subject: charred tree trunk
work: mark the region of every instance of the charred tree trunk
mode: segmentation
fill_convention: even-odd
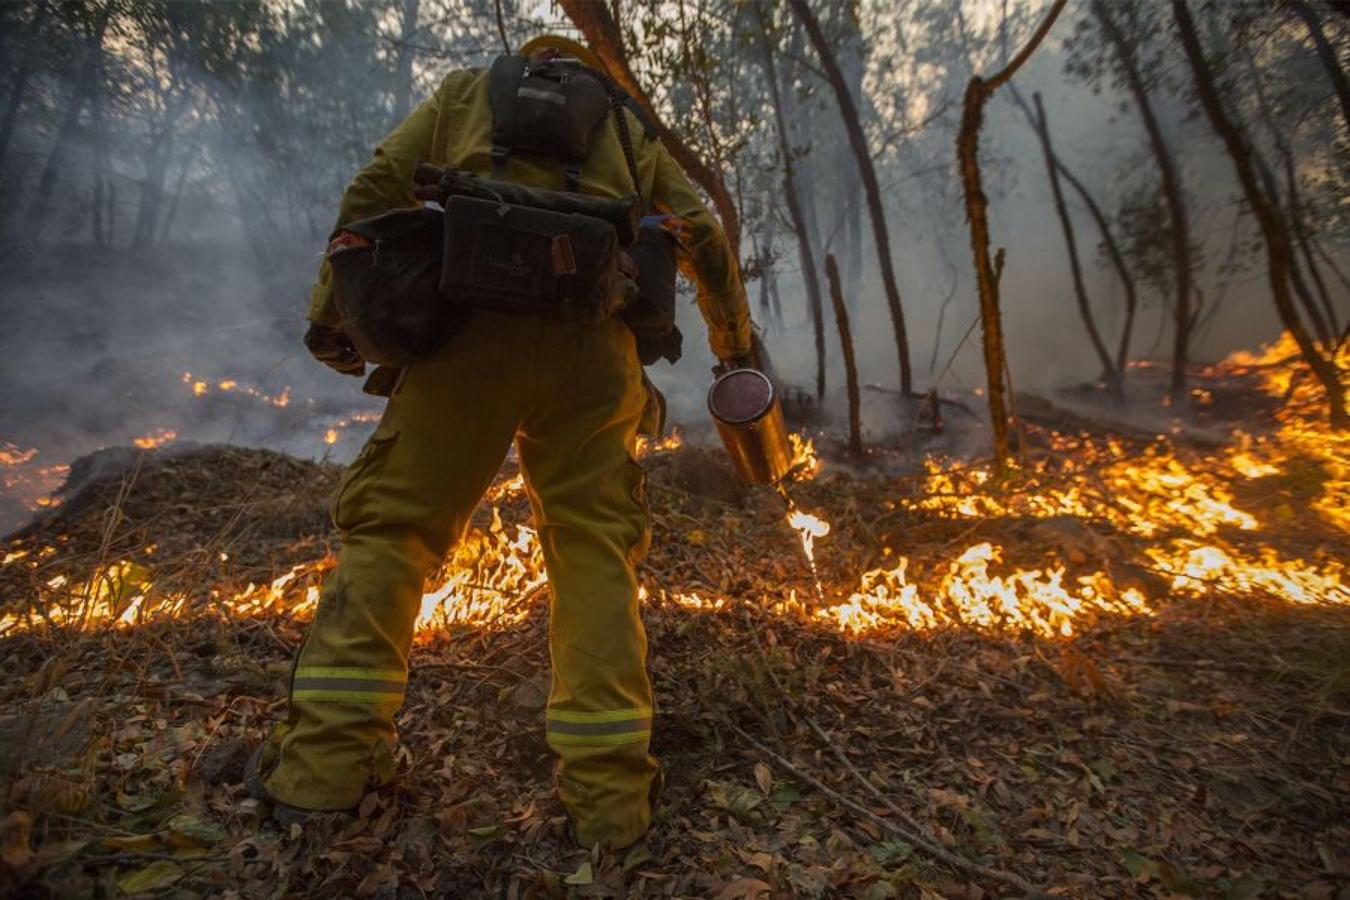
[[[112,14],[112,4],[107,4],[100,10],[86,37],[85,48],[72,92],[58,127],[53,148],[41,173],[26,216],[28,233],[34,241],[40,240],[58,177],[63,167],[67,151],[77,131],[80,116],[93,91],[104,34]]]
[[[973,76],[964,95],[961,123],[956,145],[970,230],[981,316],[988,399],[993,435],[993,473],[998,479],[1006,475],[1009,446],[1006,383],[1007,367],[1000,312],[999,289],[1003,252],[999,251],[997,263],[989,257],[990,240],[987,214],[988,200],[983,191],[978,159],[979,132],[982,125],[984,106],[997,88],[1008,81],[1043,40],[1065,5],[1066,0],[1056,0],[1027,44],[1004,69],[989,79]]]
[[[1259,112],[1282,164],[1288,193],[1287,202],[1290,229],[1298,247],[1309,276],[1313,281],[1326,321],[1326,328],[1318,331],[1323,343],[1330,350],[1334,345],[1327,342],[1328,337],[1334,340],[1339,331],[1336,312],[1317,264],[1311,253],[1308,230],[1303,218],[1296,166],[1293,149],[1277,122],[1267,97],[1257,62],[1251,48],[1244,48],[1248,72],[1253,86]],[[1276,183],[1274,176],[1265,165],[1261,165],[1260,170],[1272,198],[1278,197],[1279,191],[1271,186]],[[1298,277],[1293,284],[1306,304],[1312,301],[1306,285]],[[1315,311],[1310,317],[1315,325],[1321,317]],[[1297,275],[1299,267],[1296,257],[1292,270]]]
[[[795,156],[789,140],[788,130],[772,47],[768,34],[768,25],[762,6],[756,1],[755,10],[760,24],[761,50],[766,77],[770,90],[779,145],[783,160],[784,198],[795,233],[814,333],[816,356],[816,400],[823,400],[826,385],[825,348],[823,305],[810,233],[805,217],[797,185]]]
[[[912,379],[909,345],[902,304],[891,256],[888,232],[881,192],[873,163],[851,93],[816,17],[805,0],[788,0],[793,12],[802,23],[832,88],[862,180],[874,234],[881,276],[893,327],[898,356],[902,397],[908,398],[912,392]]]
[[[1121,333],[1116,356],[1116,367],[1123,380],[1128,360],[1129,347],[1138,306],[1138,298],[1136,284],[1112,231],[1107,217],[1083,184],[1061,161],[1056,163],[1059,171],[1080,196],[1097,225],[1109,258],[1126,292],[1126,316]]]
[[[1293,252],[1287,226],[1280,211],[1262,189],[1247,145],[1241,130],[1224,109],[1197,35],[1194,22],[1184,0],[1172,0],[1174,20],[1191,68],[1201,105],[1215,130],[1223,141],[1234,164],[1245,195],[1258,223],[1267,249],[1269,277],[1276,308],[1304,358],[1327,393],[1330,419],[1333,428],[1340,430],[1350,425],[1346,410],[1344,392],[1334,360],[1323,357],[1302,325],[1288,288]]]
[[[849,420],[849,448],[852,453],[861,456],[863,452],[860,425],[860,394],[858,370],[848,316],[842,293],[838,268],[833,254],[826,254],[825,267],[834,314],[840,338],[842,353],[845,365]]]
[[[861,214],[861,187],[855,178],[850,185],[844,232],[846,247],[843,278],[847,299],[851,308],[855,308],[860,292],[863,262]]]
[[[1059,179],[1058,168],[1040,93],[1036,91],[1033,95],[1036,116],[1035,125],[1041,144],[1049,178],[1054,205],[1063,231],[1070,263],[1071,275],[1079,312],[1092,345],[1102,366],[1102,375],[1118,399],[1122,394],[1121,379],[1095,321],[1084,281],[1072,222],[1067,209]]]
[[[1334,351],[1336,336],[1318,306],[1300,270],[1297,257],[1291,252],[1288,271],[1290,284],[1308,319],[1318,340],[1327,351]],[[1278,183],[1268,165],[1255,148],[1249,147],[1253,164],[1270,203],[1277,209],[1283,209]]]
[[[662,121],[628,64],[619,27],[605,4],[591,0],[557,0],[560,6],[605,65],[609,74],[645,111],[662,142],[678,164],[711,198],[721,220],[723,230],[735,257],[739,259],[740,224],[737,209],[721,174],[709,166]]]
[[[393,119],[395,125],[401,122],[408,114],[411,108],[411,101],[413,90],[413,62],[414,56],[412,41],[418,27],[420,8],[420,0],[403,0],[402,4],[400,25],[401,31],[395,66],[395,85]]]
[[[1174,319],[1173,367],[1170,390],[1175,401],[1185,400],[1190,332],[1195,321],[1191,311],[1192,273],[1190,234],[1184,196],[1178,171],[1153,110],[1151,101],[1133,50],[1104,0],[1093,0],[1092,9],[1124,75],[1130,93],[1139,111],[1147,133],[1152,154],[1159,168],[1163,191],[1171,219],[1176,288],[1173,305]]]
[[[11,87],[3,118],[0,122],[0,165],[4,161],[15,127],[19,110],[22,105],[42,36],[51,9],[47,2],[41,2],[37,7]]]
[[[1289,0],[1291,7],[1307,27],[1319,57],[1336,91],[1345,125],[1350,131],[1350,83],[1341,65],[1335,49],[1327,39],[1322,27],[1321,20],[1306,0]]]

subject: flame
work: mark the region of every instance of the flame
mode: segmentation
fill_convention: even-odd
[[[793,481],[805,481],[813,479],[819,473],[821,464],[815,449],[813,441],[810,437],[796,433],[789,433],[789,439],[792,450],[792,460],[789,468]]]
[[[0,486],[5,494],[18,500],[24,508],[31,511],[60,505],[60,500],[50,495],[64,482],[69,470],[69,465],[43,465],[39,450],[35,448],[23,449],[11,442],[2,442],[0,446]]]
[[[336,443],[338,439],[338,431],[334,428],[329,428],[325,433],[324,438],[324,442],[329,445],[332,445]]]
[[[828,535],[830,531],[829,523],[818,517],[795,508],[790,507],[787,514],[788,524],[798,532],[805,555],[810,562],[814,563],[815,559],[814,550],[814,543],[816,539]]]
[[[169,429],[161,428],[150,434],[132,439],[134,444],[137,448],[148,450],[157,448],[177,439],[178,435],[176,431]]]
[[[287,384],[279,395],[271,395],[253,386],[241,385],[239,381],[232,378],[222,379],[213,384],[207,379],[194,377],[191,372],[185,371],[181,377],[182,383],[188,386],[194,396],[201,397],[214,391],[221,393],[237,392],[253,397],[278,408],[283,408],[289,405],[291,388]]]
[[[490,488],[485,498],[488,503],[498,503],[519,496],[525,490],[525,483],[523,473],[517,472],[513,477],[499,481]]]
[[[657,440],[652,440],[646,436],[640,435],[637,440],[636,456],[640,459],[650,454],[666,452],[677,450],[683,446],[684,441],[682,431],[678,426],[674,426],[667,437]]]
[[[917,482],[898,481],[896,495],[880,503],[931,519],[1043,521],[1051,532],[1064,525],[1064,545],[1025,565],[1028,546],[974,540],[937,559],[885,549],[884,564],[825,587],[815,569],[820,543],[831,531],[828,520],[789,504],[785,521],[798,534],[816,586],[816,603],[801,603],[793,591],[730,599],[703,584],[642,587],[642,600],[713,612],[746,602],[852,633],[907,629],[961,628],[1060,637],[1076,634],[1103,616],[1152,616],[1161,604],[1221,594],[1274,597],[1295,604],[1350,604],[1345,562],[1329,550],[1290,550],[1319,544],[1281,539],[1310,515],[1342,535],[1350,533],[1350,437],[1327,428],[1319,388],[1292,357],[1296,349],[1287,336],[1256,353],[1237,353],[1211,368],[1214,375],[1250,377],[1282,403],[1273,431],[1237,435],[1228,447],[1204,452],[1160,438],[1148,445],[1083,434],[1049,434],[1051,451],[1018,467],[1011,487],[994,485],[989,468],[931,456]],[[26,608],[0,613],[0,632],[53,626],[125,628],[208,609],[233,617],[281,613],[304,617],[318,607],[321,577],[335,564],[331,557],[301,563],[269,582],[237,589],[189,587],[157,578],[145,562],[154,548],[142,548],[138,561],[122,560],[100,567],[91,578],[53,572],[61,553],[59,540],[44,545],[12,541],[0,559],[38,587]],[[500,503],[520,506],[526,483],[518,472],[499,480],[489,491],[490,522],[467,536],[425,587],[417,622],[421,636],[446,628],[519,622],[547,581],[535,530],[504,523]],[[39,452],[6,443],[0,446],[0,474],[7,488],[18,475],[43,471]],[[1156,589],[1120,584],[1111,575],[1116,555],[1154,573]],[[792,435],[796,476],[809,479],[820,470],[809,436]],[[643,453],[670,452],[683,442],[678,434],[643,447]],[[327,436],[376,414],[358,413],[332,424]],[[248,391],[233,381],[219,381],[214,390]],[[213,387],[184,373],[184,384]]]

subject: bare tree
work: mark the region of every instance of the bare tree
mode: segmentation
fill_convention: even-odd
[[[1335,49],[1325,35],[1320,18],[1316,12],[1306,0],[1288,0],[1290,6],[1304,23],[1313,41],[1319,58],[1336,91],[1345,125],[1350,130],[1350,85]]]
[[[761,57],[772,104],[780,154],[782,158],[784,198],[797,240],[797,245],[814,331],[816,358],[816,395],[818,400],[823,399],[826,385],[826,357],[822,299],[812,243],[802,208],[796,176],[796,154],[791,144],[770,34],[770,25],[760,0],[756,0],[754,7],[759,27]]]
[[[79,70],[56,133],[53,146],[41,173],[25,217],[29,234],[36,240],[40,239],[58,179],[64,167],[68,149],[74,138],[82,111],[93,95],[103,39],[113,12],[113,3],[104,3],[94,14],[93,21],[89,23]]]
[[[860,395],[858,370],[846,305],[843,299],[838,268],[834,255],[828,252],[825,261],[825,268],[845,366],[849,421],[849,447],[851,452],[860,456],[863,452],[860,424]]]
[[[1268,195],[1260,183],[1250,148],[1240,126],[1232,119],[1224,107],[1198,37],[1193,19],[1184,0],[1171,0],[1174,20],[1190,66],[1201,105],[1212,125],[1223,141],[1233,162],[1245,196],[1256,218],[1267,249],[1268,271],[1274,301],[1281,320],[1294,339],[1301,353],[1327,394],[1332,427],[1339,430],[1350,426],[1339,372],[1334,360],[1322,356],[1302,324],[1290,293],[1289,281],[1294,256],[1287,224],[1279,207]]]
[[[1154,111],[1137,55],[1137,46],[1125,33],[1105,0],[1092,0],[1092,11],[1113,51],[1118,66],[1143,121],[1152,154],[1159,169],[1163,191],[1172,225],[1171,233],[1174,272],[1176,284],[1173,300],[1174,332],[1173,365],[1170,390],[1175,401],[1185,400],[1190,333],[1196,320],[1191,310],[1192,278],[1191,240],[1184,194],[1178,170]]]
[[[1126,298],[1126,313],[1116,353],[1116,368],[1123,379],[1128,359],[1129,347],[1138,306],[1137,286],[1107,217],[1086,187],[1060,160],[1056,160],[1056,166],[1061,175],[1065,178],[1080,196],[1097,226],[1102,239],[1102,245],[1125,290]]]
[[[1122,395],[1123,387],[1120,373],[1116,368],[1095,321],[1084,281],[1072,222],[1068,212],[1059,178],[1059,170],[1040,93],[1036,92],[1032,95],[1035,108],[1035,128],[1040,140],[1051,189],[1054,206],[1063,232],[1070,264],[1071,277],[1079,312],[1092,345],[1102,366],[1102,375],[1117,398]]]
[[[45,1],[38,4],[23,45],[23,50],[11,86],[3,117],[0,121],[0,164],[4,159],[13,133],[19,109],[23,103],[28,82],[31,76],[41,44],[43,34],[50,12],[50,5]]]
[[[906,399],[912,394],[912,377],[908,339],[901,298],[897,285],[890,249],[889,237],[880,187],[856,107],[846,80],[822,31],[818,20],[805,0],[788,0],[793,12],[802,23],[830,84],[861,176],[874,235],[880,272],[892,321],[899,363],[901,393]]]
[[[980,129],[982,125],[984,106],[997,88],[1007,82],[1026,61],[1040,44],[1065,6],[1066,0],[1055,0],[1046,16],[1021,51],[1000,71],[987,80],[976,74],[971,78],[964,96],[961,123],[956,146],[970,230],[981,316],[988,399],[993,437],[993,469],[995,477],[1002,478],[1006,473],[1009,447],[1006,384],[1007,363],[1001,321],[999,292],[1002,264],[1001,249],[996,263],[989,255],[990,241],[987,212],[988,200],[983,190],[978,158]]]

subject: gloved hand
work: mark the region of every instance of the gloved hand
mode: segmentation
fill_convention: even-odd
[[[303,338],[306,347],[315,359],[343,374],[358,376],[365,375],[365,362],[349,337],[339,329],[317,323],[312,323]]]
[[[442,184],[442,180],[447,173],[447,169],[424,162],[418,162],[415,167],[413,192],[415,197],[421,200],[438,202],[444,205],[446,191]]]
[[[752,369],[757,368],[749,354],[743,356],[720,359],[718,364],[713,367],[713,372],[717,377],[739,369]]]

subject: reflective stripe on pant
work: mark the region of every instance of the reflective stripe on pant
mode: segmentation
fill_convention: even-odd
[[[559,791],[583,843],[629,844],[647,830],[651,812],[647,797],[656,767],[648,752],[653,707],[634,569],[649,543],[644,476],[632,453],[645,398],[631,332],[617,322],[572,322],[478,312],[434,358],[410,368],[374,434],[343,479],[332,512],[344,539],[337,569],[330,578],[293,674],[289,719],[274,731],[264,755],[265,786],[276,799],[306,809],[341,809],[357,805],[365,789],[390,778],[395,737],[393,718],[401,702],[407,663],[424,580],[467,527],[471,513],[493,478],[511,442],[516,441],[554,597],[549,632],[553,679],[547,711],[547,741],[560,758]]]

